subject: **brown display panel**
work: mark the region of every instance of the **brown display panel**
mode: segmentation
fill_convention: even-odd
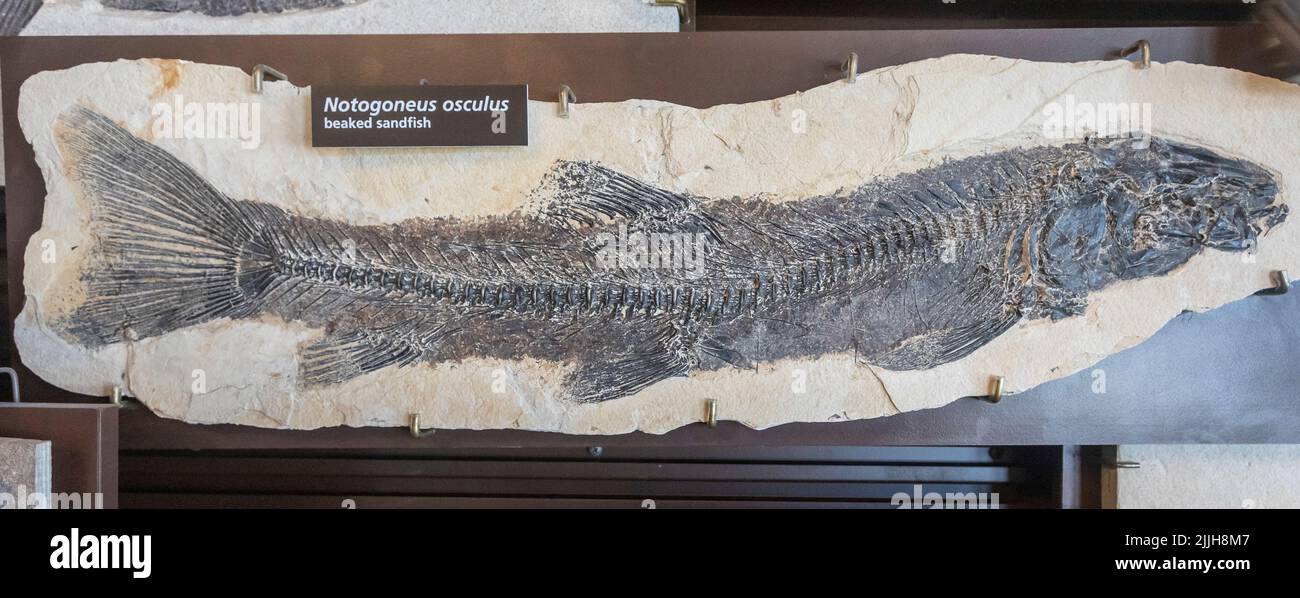
[[[8,222],[10,326],[22,304],[22,251],[40,222],[44,183],[15,117],[19,85],[34,72],[120,58],[162,57],[236,66],[248,71],[263,62],[285,72],[295,84],[407,85],[425,78],[432,84],[528,84],[533,99],[553,101],[560,84],[571,85],[581,103],[641,98],[663,100],[696,107],[770,99],[823,84],[840,77],[839,64],[850,51],[859,53],[861,70],[954,53],[983,53],[1046,61],[1075,61],[1108,58],[1138,38],[1149,39],[1157,61],[1181,60],[1232,67],[1272,75],[1270,62],[1254,51],[1267,34],[1259,26],[1141,29],[681,33],[667,34],[226,37],[12,38],[1,41],[8,171]],[[220,449],[411,449],[437,447],[764,445],[961,444],[1096,444],[1186,442],[1300,442],[1300,403],[1278,393],[1297,381],[1265,362],[1239,367],[1219,381],[1240,393],[1229,398],[1209,392],[1181,397],[1176,390],[1148,393],[1142,390],[1097,398],[1063,385],[995,405],[967,399],[939,409],[875,420],[828,424],[793,424],[758,432],[725,421],[715,430],[697,424],[660,436],[641,434],[589,437],[513,431],[442,431],[419,440],[394,429],[334,429],[311,431],[279,431],[233,426],[198,426],[156,417],[141,408],[122,412],[123,449],[215,448]],[[52,387],[22,368],[24,395],[36,400],[78,400],[76,396]],[[1275,339],[1289,357],[1295,355],[1295,334],[1287,328]],[[1278,311],[1281,304],[1258,304],[1249,308]],[[1189,376],[1205,366],[1191,362]],[[1274,322],[1276,312],[1259,317]]]

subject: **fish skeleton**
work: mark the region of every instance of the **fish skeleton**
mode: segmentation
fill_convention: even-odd
[[[564,396],[584,404],[624,397],[663,380],[699,370],[750,369],[774,360],[851,352],[861,361],[892,370],[927,369],[965,357],[1023,320],[1083,314],[1089,294],[1119,281],[1167,274],[1207,248],[1244,252],[1287,217],[1274,176],[1259,165],[1168,139],[1104,139],[986,153],[867,183],[838,193],[785,202],[753,198],[707,199],[656,187],[596,163],[558,161],[537,187],[542,204],[483,218],[421,218],[388,225],[360,225],[299,215],[269,204],[229,198],[176,158],[88,108],[78,107],[61,116],[55,133],[69,173],[91,210],[92,252],[82,275],[86,299],[58,324],[61,334],[90,348],[150,337],[215,320],[272,316],[304,323],[321,333],[299,350],[299,385],[335,384],[385,368],[479,358],[544,360],[565,366]]]

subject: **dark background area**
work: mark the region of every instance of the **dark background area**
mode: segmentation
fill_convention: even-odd
[[[959,0],[949,3],[938,0],[806,0],[797,1],[767,0],[695,0],[698,30],[900,29],[1055,27],[1082,27],[1220,25],[1250,20],[1260,3],[1245,3],[1240,0]]]

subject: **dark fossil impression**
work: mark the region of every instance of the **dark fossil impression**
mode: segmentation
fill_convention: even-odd
[[[320,340],[300,349],[300,384],[335,384],[382,368],[472,358],[539,359],[569,366],[566,395],[582,402],[611,400],[696,369],[751,368],[763,361],[852,351],[861,360],[891,369],[927,369],[965,356],[1026,318],[1061,318],[1083,313],[1089,293],[1117,281],[1162,275],[1206,248],[1244,250],[1287,216],[1273,177],[1261,167],[1195,146],[1154,138],[1143,148],[1128,139],[1017,149],[956,160],[831,195],[778,204],[756,198],[706,200],[657,188],[594,163],[558,162],[538,189],[551,199],[537,209],[478,219],[435,218],[372,227],[299,216],[269,204],[228,198],[175,158],[86,108],[63,115],[56,130],[68,171],[91,206],[95,249],[82,276],[88,298],[60,325],[67,336],[91,348],[155,335],[213,320],[271,314],[322,329]]]
[[[0,4],[0,36],[10,36],[17,35],[31,20],[42,5],[42,0],[2,0]]]
[[[357,2],[359,0],[100,0],[106,7],[124,10],[136,10],[174,13],[179,12],[195,12],[211,16],[236,16],[251,13],[278,13],[321,8],[336,7]]]
[[[99,0],[105,7],[113,9],[172,13],[191,12],[217,17],[238,16],[246,14],[275,14],[325,8],[333,8],[362,2],[366,0]],[[0,36],[18,35],[42,6],[42,0],[0,0]]]

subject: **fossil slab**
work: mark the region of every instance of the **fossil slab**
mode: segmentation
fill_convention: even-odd
[[[376,34],[600,32],[679,31],[678,11],[639,0],[406,0],[50,0],[44,3],[33,1],[40,11],[23,17],[22,35],[201,35],[300,34]]]
[[[24,84],[19,111],[49,187],[44,224],[27,248],[27,303],[17,325],[23,361],[60,387],[97,395],[118,384],[163,416],[303,429],[331,425],[404,425],[411,412],[435,427],[540,429],[579,433],[660,432],[700,419],[705,399],[717,399],[719,416],[759,428],[791,421],[835,421],[893,414],[987,392],[990,375],[1005,375],[1012,390],[1070,374],[1147,337],[1180,311],[1210,309],[1270,285],[1271,270],[1300,268],[1289,199],[1300,169],[1300,88],[1229,70],[1175,63],[1140,72],[1125,62],[1043,64],[979,56],[951,56],[877,71],[786,98],[700,110],[647,101],[579,105],[570,119],[555,118],[552,104],[530,103],[531,148],[465,150],[359,150],[309,148],[306,127],[308,90],[273,83],[261,97],[248,94],[246,75],[230,68],[165,61],[120,61],[40,74]],[[158,128],[155,106],[178,97],[197,106],[242,102],[258,106],[256,138],[201,139]],[[1135,109],[1147,126],[1139,137],[1097,137],[1098,110]]]
[[[18,507],[17,501],[30,495],[41,495],[48,498],[51,492],[52,467],[51,452],[52,445],[49,441],[9,438],[0,438],[0,509]],[[41,503],[29,503],[24,501],[22,506]]]

